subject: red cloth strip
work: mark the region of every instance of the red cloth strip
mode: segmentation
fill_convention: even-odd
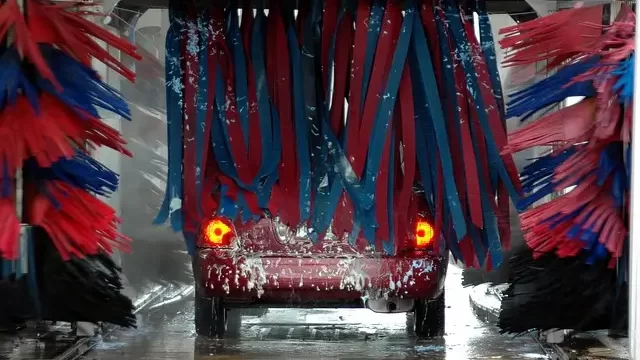
[[[346,125],[346,135],[347,141],[345,152],[352,167],[356,166],[356,159],[352,154],[355,148],[359,146],[358,141],[360,126],[362,119],[361,103],[365,96],[363,87],[365,59],[367,47],[368,27],[371,11],[371,0],[360,0],[358,4],[356,11],[354,41],[352,49],[351,69],[350,70],[348,121]],[[357,235],[355,247],[362,252],[369,244],[367,240]],[[344,203],[348,210],[353,208],[348,196],[343,194]],[[355,215],[352,209],[351,216]],[[356,173],[359,179],[360,173]]]
[[[434,238],[439,239],[443,231],[444,225],[444,182],[443,171],[441,162],[439,154],[436,154],[436,179],[435,188],[436,186],[435,195],[435,203]]]
[[[408,213],[416,172],[417,161],[416,156],[415,118],[412,87],[409,66],[405,65],[401,79],[398,97],[399,102],[396,107],[400,113],[396,136],[399,145],[393,150],[397,157],[395,162],[397,170],[395,183],[397,191],[395,191],[395,221],[396,237],[395,241],[396,251],[400,248],[402,242],[408,231],[407,227],[412,221],[408,217]],[[400,146],[402,146],[402,155],[403,169],[401,169]]]
[[[342,19],[338,27],[338,34],[335,45],[335,63],[334,67],[335,71],[333,91],[330,113],[330,122],[332,130],[336,136],[340,136],[345,126],[344,116],[345,110],[344,104],[347,93],[349,64],[351,49],[353,42],[354,33],[353,24],[353,15],[346,13]]]
[[[354,41],[355,31],[353,27],[354,18],[352,14],[347,12],[343,16],[337,28],[337,33],[335,45],[334,62],[333,66],[335,71],[333,91],[330,113],[330,121],[331,129],[338,138],[345,129],[345,112],[344,105],[345,99],[348,95],[349,68],[352,58],[352,52]],[[342,237],[346,233],[350,233],[353,226],[353,206],[350,199],[345,192],[342,192],[333,221],[333,231],[338,237]],[[324,36],[328,34],[332,39],[335,33],[326,31],[323,24],[323,37],[322,42],[325,46],[325,40]],[[324,21],[327,21],[327,15],[328,8],[325,8],[325,12]],[[332,64],[328,64],[328,68],[322,68],[331,71]],[[325,4],[329,7],[331,0]],[[357,90],[357,88],[351,88],[352,92]],[[325,77],[328,81],[328,73]]]
[[[244,50],[246,62],[246,67],[248,99],[249,133],[249,149],[248,160],[252,170],[251,175],[255,178],[259,174],[262,163],[262,138],[258,108],[257,96],[256,79],[251,57],[251,42],[253,26],[253,9],[249,5],[243,12],[242,27],[241,29],[243,38]]]
[[[235,73],[234,66],[230,58],[228,64],[229,67],[226,76],[226,101],[227,105],[225,111],[231,156],[235,164],[239,179],[243,182],[247,184],[251,183],[252,178],[251,170],[248,161],[248,156],[246,144],[245,145],[243,130],[237,109],[237,102],[235,90]],[[225,53],[221,57],[231,56],[229,49],[225,48]]]
[[[220,64],[226,84],[226,99],[227,105],[224,116],[227,122],[227,129],[230,141],[231,155],[240,181],[246,184],[250,184],[258,170],[249,161],[244,140],[243,131],[237,110],[237,105],[235,91],[235,86],[234,69],[230,51],[227,46],[224,29],[225,25],[225,18],[224,11],[220,9],[214,9],[212,26],[213,30],[213,40],[216,51],[212,51],[212,61],[216,61]],[[242,192],[245,198],[250,211],[256,213],[260,213],[257,198],[254,193],[249,193],[242,189],[231,179],[221,175],[219,178],[220,182],[228,186],[229,190],[227,194],[231,199],[236,200],[238,192]],[[215,62],[209,62],[210,70],[213,65],[215,70]],[[216,83],[209,82],[211,85]]]
[[[202,162],[204,169],[201,173],[201,190],[202,196],[200,200],[200,214],[206,218],[214,214],[217,208],[217,202],[214,200],[213,193],[218,184],[219,171],[213,150],[211,139],[211,135],[212,123],[214,115],[215,99],[215,86],[217,79],[216,69],[219,60],[217,55],[215,42],[213,36],[208,36],[206,45],[208,74],[209,78],[207,82],[208,86],[207,93],[207,111],[204,136]],[[214,29],[215,16],[211,16],[209,22],[209,26]]]
[[[434,67],[438,67],[435,72],[439,88],[442,89],[442,72],[437,70],[440,66],[441,53],[439,43],[437,26],[436,26],[434,9],[432,4],[424,2],[421,6],[420,11],[420,16],[428,41],[429,49],[433,61]]]
[[[252,1],[248,0],[244,0],[243,3],[240,30],[242,38],[245,51],[245,55],[248,60],[250,57],[251,35],[254,19],[254,15],[253,10]]]
[[[358,3],[358,7],[356,12],[355,33],[355,40],[353,46],[353,56],[352,60],[350,90],[348,115],[347,132],[347,145],[345,151],[352,167],[357,169],[362,167],[356,167],[356,158],[352,155],[356,152],[353,150],[359,146],[358,142],[360,125],[362,116],[360,106],[363,95],[364,97],[362,85],[364,77],[364,68],[366,52],[368,25],[371,9],[371,4],[370,0],[363,0]],[[354,169],[358,178],[360,177],[362,170],[358,171]]]
[[[389,127],[386,134],[383,152],[376,182],[376,199],[375,203],[376,211],[376,219],[379,227],[376,232],[376,248],[381,250],[383,245],[382,240],[389,240],[394,235],[390,233],[388,217],[388,210],[389,200],[388,196],[389,178],[389,172],[395,169],[389,169],[390,154],[391,138],[391,131]],[[383,84],[379,91],[383,92],[390,72],[393,55],[395,51],[395,43],[399,37],[402,21],[402,14],[399,8],[394,6],[388,5],[383,18],[383,25],[381,29],[381,37],[386,36],[384,23],[391,23],[388,32],[393,40],[389,54],[391,55],[384,65],[383,80]],[[373,122],[370,130],[361,128],[359,140],[364,147],[365,143],[368,149],[370,134],[373,129]],[[399,105],[396,102],[390,123],[399,123],[400,113]],[[369,86],[367,94],[367,101],[370,94],[374,93],[370,91],[376,87]],[[375,71],[375,64],[380,50],[376,49],[376,59],[374,59],[374,66],[373,71]],[[400,150],[394,147],[394,153]],[[365,113],[367,113],[366,107],[368,103],[365,103]],[[364,126],[369,125],[363,121]]]
[[[308,19],[311,8],[312,1],[302,1],[297,3],[298,5],[298,10],[297,15],[295,21],[296,31],[296,35],[298,42],[298,46],[301,47],[303,43],[303,36],[304,28]]]
[[[479,178],[482,178],[484,185],[484,189],[480,189],[480,191],[484,191],[489,194],[488,199],[492,208],[491,210],[495,213],[497,212],[497,208],[495,200],[495,194],[491,186],[489,171],[489,164],[487,152],[482,130],[477,114],[474,110],[469,111],[470,117],[469,125],[472,130],[473,128],[473,133],[480,137],[475,139],[475,143],[478,151],[477,154],[480,160],[480,165]],[[467,101],[469,109],[476,109],[472,97],[467,88]]]
[[[267,64],[267,73],[275,73],[275,104],[279,114],[282,144],[282,159],[278,170],[279,182],[274,188],[272,199],[274,207],[278,209],[280,216],[284,223],[295,226],[300,222],[299,205],[299,167],[296,149],[294,141],[287,141],[287,139],[295,139],[295,133],[292,112],[291,92],[292,88],[290,68],[291,64],[285,25],[279,7],[274,7],[269,13],[269,19],[272,23],[271,32],[266,36],[274,39],[274,48],[279,51],[268,51],[268,53],[274,53],[273,62]]]
[[[332,64],[329,63],[330,50],[338,24],[338,18],[340,1],[336,0],[325,0],[324,13],[322,18],[321,51],[321,62],[323,78],[323,84],[324,94],[328,93],[329,85],[329,74],[331,71]],[[348,21],[343,18],[342,22],[347,21],[349,25],[348,29],[349,35],[352,39],[353,35],[353,16],[349,13],[344,13],[344,17],[348,17]],[[341,37],[345,34],[341,28],[336,39],[336,43],[340,41]],[[337,62],[337,51],[341,48],[336,45],[336,64]],[[348,50],[350,50],[353,43],[350,39]],[[335,80],[340,79],[336,74]]]

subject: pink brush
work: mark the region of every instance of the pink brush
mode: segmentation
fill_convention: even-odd
[[[594,127],[596,108],[596,103],[595,99],[586,99],[574,105],[548,115],[510,134],[508,145],[503,148],[502,153],[512,153],[536,146],[550,145],[567,142],[574,143],[590,140]]]

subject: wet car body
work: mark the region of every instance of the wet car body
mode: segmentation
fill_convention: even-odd
[[[206,230],[202,230],[193,263],[196,286],[196,328],[199,335],[223,337],[230,315],[239,313],[235,309],[283,307],[318,308],[347,308],[366,307],[378,313],[414,312],[415,323],[411,330],[426,337],[441,336],[444,328],[444,283],[448,262],[448,251],[443,238],[433,239],[419,247],[415,245],[419,227],[432,222],[433,217],[424,210],[426,206],[421,192],[415,191],[407,218],[406,235],[399,242],[396,253],[391,256],[377,250],[361,237],[350,242],[347,235],[338,237],[330,228],[322,241],[312,243],[304,228],[292,229],[267,215],[258,221],[227,223],[232,237],[222,246],[209,241]],[[352,216],[351,213],[340,213],[341,206],[335,216]],[[212,222],[222,221],[213,216]]]

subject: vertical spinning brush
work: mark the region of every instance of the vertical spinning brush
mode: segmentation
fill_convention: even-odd
[[[628,233],[628,213],[629,167],[625,152],[631,145],[630,122],[632,90],[628,84],[634,80],[628,63],[633,59],[635,31],[635,17],[628,6],[624,6],[611,26],[604,27],[595,25],[602,20],[602,5],[568,10],[503,30],[508,35],[500,44],[514,52],[506,63],[514,65],[530,63],[542,59],[549,60],[549,67],[557,70],[553,75],[537,83],[515,92],[507,110],[510,116],[528,115],[565,100],[568,96],[585,96],[584,100],[537,119],[511,134],[503,152],[511,153],[535,146],[555,146],[554,151],[531,162],[522,172],[524,197],[518,203],[525,240],[529,248],[511,258],[512,267],[511,284],[503,301],[499,324],[503,332],[517,333],[535,329],[547,330],[552,328],[586,330],[619,327],[621,319],[614,319],[618,324],[612,324],[610,314],[625,314],[617,309],[626,271],[623,260]],[[563,194],[547,201],[547,197],[556,193]]]
[[[37,263],[42,266],[57,262],[61,264],[54,273],[48,273],[41,279],[43,283],[66,277],[69,283],[78,283],[79,270],[92,268],[115,249],[127,250],[129,240],[118,232],[119,219],[114,210],[98,199],[96,195],[107,195],[117,188],[117,175],[89,157],[88,151],[99,146],[106,146],[130,156],[119,133],[100,121],[99,109],[130,119],[128,106],[119,93],[104,83],[90,65],[93,60],[100,61],[129,80],[135,79],[133,72],[121,64],[98,41],[137,59],[135,47],[85,18],[100,15],[81,2],[60,3],[43,0],[10,0],[0,5],[0,35],[5,45],[0,52],[0,61],[3,65],[0,71],[0,135],[3,141],[0,151],[0,160],[3,170],[3,188],[0,206],[6,228],[0,240],[0,257],[7,259],[16,259],[19,222],[15,215],[14,184],[18,168],[25,172],[29,188],[24,197],[25,221],[45,230],[55,247],[55,251],[49,246]],[[132,325],[131,308],[121,313],[113,312],[98,320],[91,311],[100,308],[100,299],[117,299],[131,303],[117,291],[118,280],[114,272],[105,283],[84,283],[75,290],[86,294],[85,302],[75,303],[75,308],[68,302],[62,308],[75,313],[76,317]],[[70,270],[63,261],[74,261],[75,270]],[[110,300],[101,303],[108,308]]]

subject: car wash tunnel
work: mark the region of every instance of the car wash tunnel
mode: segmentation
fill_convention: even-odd
[[[632,226],[639,215],[640,191],[632,192],[640,161],[632,142],[640,127],[634,127],[636,47],[635,1],[461,0],[103,0],[8,0],[0,2],[0,221],[0,359],[557,359],[639,359],[640,232]]]

